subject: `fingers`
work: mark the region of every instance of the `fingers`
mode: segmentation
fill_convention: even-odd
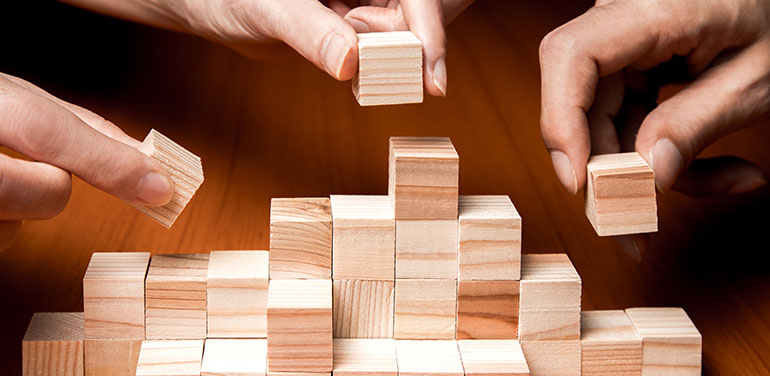
[[[61,169],[46,163],[25,161],[8,157],[0,153],[0,221],[26,219],[46,219],[57,215],[65,208],[71,194],[71,181],[70,174]]]
[[[353,9],[345,15],[345,20],[351,24],[357,32],[361,33],[370,32],[391,31],[408,30],[409,28],[405,22],[401,7],[397,7],[393,8],[389,7],[365,6]]]
[[[732,156],[722,156],[711,158],[694,160],[690,166],[679,176],[674,185],[673,189],[694,197],[711,197],[729,194],[737,194],[753,191],[767,184],[766,178],[760,168],[748,161]]]
[[[426,90],[429,94],[436,96],[445,96],[447,91],[446,44],[446,39],[444,30],[443,15],[440,0],[404,0],[400,2],[405,21],[411,31],[422,41],[424,54],[424,82]]]
[[[0,220],[0,251],[4,251],[10,247],[15,239],[21,227],[21,221],[17,220],[6,221],[4,220]]]
[[[623,98],[624,85],[622,71],[599,79],[593,104],[587,114],[590,128],[591,138],[591,154],[594,155],[614,153],[620,152],[620,146],[614,120],[620,110],[624,97]]]

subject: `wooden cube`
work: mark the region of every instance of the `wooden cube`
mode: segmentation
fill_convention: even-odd
[[[200,374],[204,344],[204,340],[146,340],[142,342],[136,370],[136,376],[199,376]]]
[[[267,344],[265,339],[206,339],[205,344],[200,374],[202,376],[264,376],[266,373],[266,352]]]
[[[267,376],[332,376],[332,372],[286,372],[270,371],[268,368]]]
[[[331,372],[333,359],[332,350],[332,280],[280,280],[272,279],[270,283],[268,301],[268,366],[270,372]]]
[[[156,255],[152,257],[146,280],[146,339],[205,339],[207,334],[206,321],[206,312],[207,306],[206,289],[209,254],[177,254],[173,255]]]
[[[670,376],[688,376],[701,374],[702,351],[702,339],[701,335],[684,310],[680,308],[633,308],[625,310],[642,341],[642,375],[647,376],[665,375]]]
[[[642,369],[642,343],[631,322],[623,310],[612,310],[608,311],[582,311],[581,318],[582,364],[582,375],[586,376],[595,375],[641,375]]]
[[[22,341],[22,374],[26,376],[47,376],[51,375],[64,376],[82,376],[84,372],[83,344],[84,332],[84,318],[83,313],[34,313]]]
[[[396,340],[396,352],[399,374],[401,376],[464,376],[464,371],[456,341],[450,340],[433,340],[429,341],[421,340]]]
[[[85,365],[85,376],[132,376],[136,375],[136,368],[140,351],[142,340],[138,339],[87,339],[84,341]]]
[[[170,228],[179,216],[203,182],[204,177],[201,159],[157,131],[152,129],[139,147],[139,151],[157,160],[167,171],[174,186],[172,198],[170,202],[162,206],[134,206],[140,211],[147,215],[165,227]]]
[[[446,137],[390,137],[389,166],[389,196],[394,207],[395,220],[408,219],[429,220],[438,219],[457,220],[459,169],[459,157],[450,139]]]
[[[627,153],[611,154],[593,156],[588,160],[587,171],[586,202],[585,206],[587,215],[594,228],[599,236],[611,236],[627,234],[657,232],[657,218],[656,191],[654,173],[652,169],[638,152]]]
[[[459,227],[458,233],[459,279],[464,281],[477,280],[520,280],[522,220],[519,214],[508,196],[502,196],[460,196],[458,205]]]
[[[330,199],[333,223],[333,258],[333,273],[334,279],[351,279],[392,281],[396,278],[394,272],[395,258],[395,222],[392,208],[388,196],[366,196],[332,195]]]
[[[411,31],[392,31],[386,32],[358,33],[359,70],[354,78],[352,87],[354,95],[361,106],[385,105],[413,103],[423,103],[423,87],[422,64],[423,59],[421,42]]]
[[[332,234],[332,218],[329,198],[274,198],[271,202],[270,227],[270,278],[278,279],[289,278],[331,278]]]
[[[580,339],[581,279],[566,254],[528,254],[522,256],[522,277],[520,282],[519,337],[520,341],[575,340]]]
[[[150,260],[150,253],[144,252],[131,253],[133,252],[110,253],[94,252],[92,256],[83,279],[85,339],[145,339],[145,295],[144,282]]]
[[[457,339],[518,339],[519,291],[519,281],[459,281],[458,286],[457,317]]]
[[[207,326],[208,338],[266,338],[267,332],[267,296],[268,290],[269,256],[267,251],[211,251],[209,261],[207,279]]]
[[[396,355],[395,341],[391,339],[334,339],[334,367],[333,374],[336,376],[398,376],[398,369]]]
[[[531,376],[575,376],[581,374],[581,343],[578,339],[568,341],[521,341],[521,346],[526,359],[530,372]]]
[[[396,225],[396,279],[457,279],[458,260],[457,255],[457,220],[397,220]]]
[[[465,376],[529,376],[529,369],[519,342],[515,340],[459,340],[458,345],[464,369]]]
[[[335,280],[333,282],[333,306],[334,338],[393,338],[394,281],[344,280]]]
[[[399,339],[455,339],[455,321],[457,294],[457,282],[453,280],[418,280],[407,279],[396,281],[395,292],[395,307],[394,338]]]

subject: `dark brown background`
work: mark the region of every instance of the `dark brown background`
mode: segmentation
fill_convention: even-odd
[[[540,39],[551,29],[584,11],[590,5],[583,1],[479,1],[449,27],[449,96],[444,99],[426,98],[425,104],[393,107],[359,108],[347,83],[338,83],[297,56],[281,62],[253,62],[207,41],[107,18],[55,3],[32,1],[0,4],[0,71],[24,77],[54,94],[100,113],[140,140],[153,126],[202,157],[207,180],[172,230],[165,230],[126,204],[75,179],[70,205],[53,220],[26,222],[14,246],[0,255],[0,361],[2,374],[20,374],[20,342],[31,314],[36,311],[82,311],[81,279],[92,251],[206,252],[215,249],[267,249],[270,197],[326,196],[332,193],[386,194],[388,137],[392,135],[450,135],[461,157],[460,191],[464,194],[510,194],[524,219],[524,253],[567,251],[584,280],[583,309],[608,309],[635,306],[684,306],[704,336],[704,375],[770,375],[770,267],[766,262],[770,190],[721,199],[692,199],[673,192],[660,198],[660,232],[653,236],[652,247],[640,265],[624,257],[611,239],[597,237],[583,213],[583,197],[567,195],[558,184],[539,134],[539,76],[537,50]],[[708,149],[707,155],[736,154],[756,162],[770,175],[770,126],[738,132]]]

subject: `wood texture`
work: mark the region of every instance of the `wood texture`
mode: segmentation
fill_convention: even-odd
[[[138,361],[141,345],[143,340],[137,339],[87,339],[84,341],[85,365],[85,376],[132,376],[136,375],[136,368]]]
[[[336,376],[398,376],[398,367],[396,357],[396,347],[394,339],[334,339],[334,367],[333,374]]]
[[[199,376],[200,372],[204,346],[204,340],[146,340],[142,342],[136,370],[136,376]]]
[[[84,320],[83,313],[71,313],[35,313],[32,317],[22,342],[22,374],[26,376],[82,376],[84,372],[83,346],[84,330]]]
[[[520,283],[519,318],[519,340],[524,341],[567,340],[576,340],[580,338],[580,320],[582,284],[580,277],[566,254],[527,254],[522,256],[522,278]]]
[[[456,341],[450,340],[422,341],[420,340],[396,340],[396,353],[399,372],[399,376],[463,376],[464,372],[459,352]]]
[[[206,298],[207,302],[207,338],[266,338],[267,332],[267,304],[269,265],[269,256],[267,251],[212,251],[210,255],[207,274]]]
[[[344,280],[334,279],[333,284],[333,310],[334,338],[393,338],[394,304],[394,281]]]
[[[352,82],[353,92],[360,106],[385,105],[415,103],[423,103],[423,68],[422,43],[411,31],[392,31],[386,32],[358,33],[358,54],[359,60],[358,71]]]
[[[606,311],[582,311],[581,316],[582,376],[598,375],[614,376],[619,375],[642,375],[642,342],[629,319],[623,310],[608,310]]]
[[[519,294],[520,288],[520,281],[459,281],[458,286],[457,311],[457,339],[518,339]]]
[[[396,281],[395,292],[394,339],[455,339],[456,321],[455,322],[457,295],[457,282],[453,280],[424,280],[400,279]]]
[[[581,343],[578,339],[569,341],[521,341],[521,346],[529,368],[531,376],[573,376],[581,374]]]
[[[396,278],[401,279],[457,279],[458,248],[457,237],[457,220],[396,220],[396,263],[395,270]]]
[[[268,376],[330,376],[333,374],[330,372],[284,372],[272,371],[268,370],[267,375]]]
[[[333,279],[348,279],[393,281],[395,277],[394,271],[395,259],[395,223],[392,206],[388,197],[383,195],[377,196],[332,195],[330,198],[333,223],[333,258]]]
[[[174,255],[156,255],[152,257],[146,279],[146,339],[206,339],[206,289],[209,254],[176,254]]]
[[[657,209],[655,179],[653,170],[638,152],[625,153],[600,155],[593,156],[589,159],[587,167],[586,202],[586,213],[596,232],[600,236],[611,236],[627,234],[657,232]]]
[[[266,373],[266,358],[267,344],[265,339],[206,339],[200,373],[201,376],[264,376]]]
[[[273,198],[271,202],[270,215],[270,278],[331,278],[332,230],[332,218],[329,198]]]
[[[643,352],[642,357],[642,375],[647,376],[688,376],[701,374],[702,352],[702,338],[700,333],[684,310],[680,308],[630,308],[625,311],[642,340]]]
[[[458,345],[465,376],[529,376],[529,369],[519,342],[515,340],[458,340]]]

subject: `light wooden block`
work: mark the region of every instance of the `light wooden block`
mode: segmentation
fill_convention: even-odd
[[[611,154],[593,156],[588,160],[587,171],[586,202],[586,213],[595,230],[599,236],[611,236],[627,234],[657,232],[657,218],[656,191],[654,173],[652,169],[638,152]]]
[[[201,159],[157,131],[152,129],[139,147],[139,151],[157,160],[166,170],[170,176],[174,191],[170,202],[162,206],[134,206],[139,210],[165,227],[170,228],[179,216],[203,182],[204,177]]]
[[[360,33],[358,37],[359,69],[353,80],[352,90],[360,106],[385,105],[415,103],[423,103],[423,66],[422,43],[414,34],[408,31]]]
[[[455,320],[457,296],[457,282],[453,280],[418,280],[406,279],[396,281],[395,294],[394,338],[399,339],[455,339]]]
[[[270,371],[285,372],[331,372],[333,359],[332,326],[332,281],[323,279],[313,280],[280,280],[272,279],[270,283],[268,301],[268,366]]]
[[[396,279],[457,279],[458,258],[457,227],[458,220],[397,220],[396,225]]]
[[[522,222],[521,217],[508,196],[460,196],[458,205],[459,228],[458,232],[459,280],[520,280]]]
[[[209,260],[207,278],[207,326],[208,338],[267,338],[267,296],[268,292],[269,256],[267,251],[211,251]]]
[[[575,376],[581,374],[581,343],[578,339],[569,341],[521,341],[521,346],[524,354],[527,361],[531,376]]]
[[[391,137],[389,151],[389,186],[388,193],[395,211],[395,220],[410,219],[438,219],[457,220],[459,169],[459,157],[450,139],[446,137]]]
[[[268,370],[267,372],[267,376],[332,376],[332,372],[284,372],[272,371]]]
[[[459,340],[458,345],[464,369],[465,376],[529,376],[529,368],[523,353],[519,342],[515,340]]]
[[[333,306],[334,338],[393,338],[394,281],[344,280],[334,279],[333,284]]]
[[[330,199],[333,223],[333,270],[332,274],[335,279],[347,279],[392,281],[396,278],[394,272],[395,258],[395,222],[392,208],[388,196],[368,196],[332,195]]]
[[[83,313],[34,313],[22,341],[22,374],[26,376],[82,376],[84,372],[83,340],[84,336],[84,320]]]
[[[176,254],[172,255],[156,255],[152,257],[146,280],[146,339],[205,339],[207,334],[206,319],[207,300],[206,295],[206,289],[209,254]]]
[[[150,260],[150,253],[144,252],[112,252],[108,253],[94,252],[92,256],[83,279],[85,339],[145,339],[145,295],[144,282]]]
[[[136,373],[136,367],[140,351],[142,340],[138,339],[86,339],[84,342],[85,358],[85,376],[134,376]]]
[[[399,372],[399,376],[464,376],[464,371],[456,341],[450,340],[433,340],[429,341],[421,340],[396,340],[396,354]]]
[[[625,311],[642,340],[642,376],[656,376],[660,375],[673,376],[701,375],[702,351],[702,339],[701,335],[684,310],[680,308],[632,308]]]
[[[520,282],[519,337],[520,341],[571,340],[580,339],[581,283],[581,279],[566,254],[527,254],[522,256],[522,278]]]
[[[265,339],[206,339],[200,373],[201,376],[265,376],[266,372],[266,354],[267,344]]]
[[[270,278],[280,279],[285,278],[331,278],[332,234],[332,218],[329,198],[274,198],[271,202],[270,227]]]
[[[519,281],[459,281],[458,286],[457,315],[457,339],[518,339],[519,291]]]
[[[608,311],[582,311],[581,318],[582,364],[582,375],[586,376],[595,375],[605,375],[609,376],[618,375],[641,375],[642,369],[642,343],[631,322],[623,310],[610,310]]]
[[[142,342],[138,362],[136,369],[136,376],[199,376],[200,374],[204,344],[204,340],[146,340]]]
[[[334,339],[334,367],[333,374],[336,376],[398,376],[398,366],[397,366],[395,341],[391,339]]]

